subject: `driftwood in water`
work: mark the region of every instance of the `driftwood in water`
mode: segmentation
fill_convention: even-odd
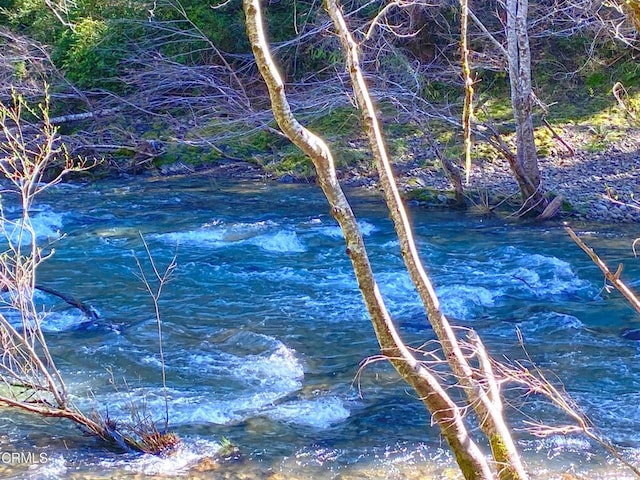
[[[70,305],[80,310],[89,318],[95,320],[99,319],[99,314],[93,306],[86,304],[69,295],[60,292],[52,288],[41,285],[36,285],[35,288],[41,291],[55,296],[61,299]]]
[[[629,302],[638,313],[640,313],[640,300],[626,285],[620,278],[623,267],[621,263],[614,274],[608,267],[591,248],[586,245],[568,225],[565,229],[574,242],[583,250],[600,269],[604,273],[605,277]]]

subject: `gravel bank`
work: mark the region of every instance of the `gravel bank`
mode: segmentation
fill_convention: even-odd
[[[548,157],[540,160],[540,168],[544,184],[547,189],[564,197],[573,210],[567,215],[578,218],[592,220],[616,222],[640,222],[640,151],[630,152],[612,150],[603,153],[591,154],[579,152],[570,157]],[[518,195],[517,184],[511,179],[509,170],[501,165],[480,172],[473,175],[480,184],[486,184],[490,189],[503,190]]]
[[[629,136],[622,141],[610,146],[606,151],[593,153],[578,149],[571,155],[563,149],[539,160],[540,169],[545,188],[564,197],[567,208],[562,213],[562,217],[616,223],[640,223],[640,130],[636,136]],[[399,186],[406,193],[416,189],[427,189],[437,192],[452,191],[452,186],[439,164],[421,141],[413,141],[409,150],[399,159],[393,159]],[[517,211],[520,200],[519,191],[505,159],[497,158],[475,162],[472,168],[470,184],[466,189],[473,195],[482,192],[488,193],[491,206],[508,197],[513,212]],[[197,172],[181,164],[163,168],[160,175],[200,174],[241,179],[265,179],[269,177],[260,167],[246,162],[228,161]],[[341,180],[345,185],[373,189],[378,188],[376,173],[366,167],[341,172]],[[579,134],[565,131],[565,138],[572,145],[582,145],[587,143]],[[297,182],[302,180],[290,175],[277,179],[282,182]],[[444,204],[447,200],[447,195],[436,195],[436,203]]]
[[[573,155],[562,152],[540,159],[539,164],[545,188],[550,191],[563,196],[570,210],[562,213],[564,217],[616,223],[640,223],[640,138],[628,138],[602,152],[592,153],[577,149]],[[467,189],[472,192],[488,192],[491,204],[511,195],[514,203],[518,203],[520,199],[517,185],[511,174],[506,160],[500,158],[492,160],[484,160],[473,165],[470,183]],[[421,166],[421,162],[416,156],[408,162],[398,166],[399,182],[403,190],[408,191],[415,187],[439,190],[447,190],[453,187],[439,168]],[[575,145],[580,144],[580,139],[576,138],[572,143]]]

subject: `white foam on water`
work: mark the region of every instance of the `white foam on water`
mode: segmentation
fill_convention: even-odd
[[[53,479],[65,478],[68,471],[67,463],[64,456],[55,454],[57,455],[43,457],[36,456],[36,461],[29,468],[32,478]]]
[[[140,229],[136,227],[110,227],[108,228],[102,229],[95,231],[95,235],[104,241],[120,240],[133,237],[139,237],[140,233]]]
[[[331,226],[326,226],[319,229],[319,233],[334,238],[343,238],[343,234],[341,229],[339,225],[333,225]],[[378,230],[376,226],[366,221],[360,220],[358,224],[361,234],[366,237]]]
[[[213,228],[214,229],[204,228],[197,230],[193,230],[181,232],[173,232],[154,236],[172,244],[193,244],[205,246],[223,246],[225,242],[222,239],[224,234],[224,230]]]
[[[304,370],[302,365],[297,359],[295,355],[295,351],[278,342],[279,344],[273,352],[267,357],[251,355],[233,373],[240,378],[257,380],[261,386],[271,385],[275,385],[287,390],[290,389],[299,388],[300,382],[304,375]]]
[[[223,222],[215,221],[212,225],[219,225],[224,228],[223,240],[226,242],[233,242],[242,241],[253,237],[256,235],[260,234],[266,230],[277,228],[277,224],[271,221],[260,221],[249,223],[240,222],[232,224],[227,227],[225,227]]]
[[[183,389],[167,388],[167,400],[169,411],[169,429],[182,425],[207,424],[227,425],[242,421],[246,417],[239,413],[249,403],[242,398],[217,399],[215,392],[205,393],[199,392],[194,389]],[[98,405],[108,405],[108,415],[110,419],[115,420],[123,424],[132,423],[132,411],[157,422],[163,422],[165,415],[165,400],[162,389],[157,386],[152,389],[136,388],[129,388],[125,391],[116,391],[96,397]],[[84,399],[80,398],[75,401],[80,404],[88,402],[87,409],[97,406]],[[97,411],[106,416],[106,412],[102,412],[99,407]],[[264,405],[260,403],[256,408],[260,408]]]
[[[526,288],[538,297],[548,297],[566,294],[586,293],[596,294],[591,283],[580,278],[573,269],[570,264],[556,257],[537,254],[524,254],[513,247],[509,247],[506,252],[511,253],[516,260],[514,266],[506,266],[505,275],[511,279],[511,286],[515,285],[521,288]]]
[[[540,332],[541,331],[548,332],[568,330],[581,330],[584,328],[584,324],[576,317],[567,314],[555,312],[542,312],[544,313],[537,314],[525,321],[519,324],[521,330],[526,333]]]
[[[361,232],[364,236],[368,236],[374,232],[378,230],[378,228],[373,224],[362,220],[358,222]]]
[[[140,362],[143,364],[153,366],[158,368],[162,368],[164,366],[163,365],[158,356],[159,355],[145,355],[140,358]],[[168,369],[168,365],[165,364],[165,368]]]
[[[380,287],[383,290],[385,294],[393,298],[397,297],[401,298],[406,297],[408,292],[415,290],[414,285],[409,275],[404,271],[399,271],[381,272],[378,276]]]
[[[32,224],[36,234],[36,239],[55,239],[60,237],[63,224],[63,214],[55,212],[48,208],[32,216]]]
[[[540,441],[538,449],[547,449],[551,450],[556,454],[563,452],[573,452],[586,451],[591,449],[591,445],[588,439],[582,436],[557,435],[553,435]]]
[[[89,319],[80,314],[70,313],[38,312],[37,320],[42,331],[50,333],[65,331],[76,328]],[[23,318],[17,310],[13,309],[2,309],[1,313],[8,322],[15,328],[22,330]]]
[[[31,225],[36,236],[38,242],[49,240],[54,240],[60,238],[62,234],[61,230],[63,226],[63,214],[55,212],[49,207],[44,204],[39,211],[31,213]],[[14,220],[5,220],[2,224],[3,234],[14,242],[19,242],[24,245],[31,242],[31,235],[29,231],[23,228],[21,218]]]
[[[167,391],[170,425],[207,424],[233,424],[253,416],[266,414],[280,401],[301,388],[304,370],[294,351],[272,337],[252,334],[248,340],[259,343],[253,347],[264,351],[259,354],[237,355],[220,351],[210,352],[199,350],[180,362],[185,375],[198,375],[198,389],[171,388]],[[141,406],[151,418],[163,418],[165,405],[162,389],[147,390],[138,388],[126,391],[102,394],[105,403],[109,404],[109,416],[115,419],[127,420],[130,414],[132,404]],[[156,361],[147,355],[141,363],[156,365]],[[225,388],[216,390],[216,384],[234,385],[233,389]]]
[[[437,282],[437,292],[444,313],[454,318],[465,320],[481,314],[482,310],[495,305],[496,300],[506,295],[521,295],[524,291],[537,298],[547,298],[565,294],[596,295],[590,282],[580,279],[569,263],[552,256],[525,254],[514,247],[507,247],[493,256],[491,262],[467,262],[451,267],[452,273],[446,273],[445,277]],[[414,287],[408,275],[403,270],[378,274],[380,287],[391,308],[402,313],[418,302],[414,293]],[[458,283],[462,275],[466,283]]]
[[[187,363],[189,372],[196,366],[199,372],[227,376],[232,376],[241,381],[248,386],[253,385],[263,387],[267,386],[286,392],[299,388],[300,382],[304,375],[303,366],[297,358],[295,350],[289,348],[281,342],[270,337],[263,336],[264,340],[272,343],[268,346],[261,345],[261,349],[266,350],[262,353],[242,356],[218,351],[210,353],[206,352],[200,352],[189,355]]]
[[[59,312],[54,312],[48,311],[47,307],[50,303],[52,296],[38,289],[33,291],[33,298],[37,311],[37,319],[43,332],[59,332],[69,330],[80,326],[89,320],[79,309],[72,309]],[[0,312],[11,325],[17,328],[22,326],[23,319],[19,311],[15,308],[11,307],[11,299],[9,293],[5,293],[0,296],[0,301],[3,305]]]
[[[278,232],[261,235],[250,240],[250,243],[268,252],[275,253],[299,253],[304,252],[307,250],[294,231],[283,230]]]
[[[261,281],[278,283],[283,283],[292,284],[296,283],[303,284],[308,284],[309,280],[309,272],[303,268],[294,268],[286,266],[279,268],[273,268],[263,271],[245,271],[240,274],[245,276],[261,278]]]
[[[47,312],[41,322],[41,329],[45,332],[60,332],[69,330],[76,328],[89,321],[87,317],[82,314],[73,312]]]
[[[192,468],[196,467],[201,460],[208,458],[215,458],[221,447],[219,443],[200,439],[194,440],[182,439],[181,445],[170,455],[165,456],[146,454],[138,456],[132,459],[100,462],[102,466],[108,468],[121,468],[128,471],[146,475],[157,475],[165,478],[184,475]]]
[[[172,244],[192,244],[210,247],[219,247],[244,241],[250,239],[275,226],[274,222],[266,221],[262,221],[250,223],[237,223],[228,225],[224,222],[220,220],[214,220],[204,224],[199,228],[194,230],[171,232],[152,236]]]
[[[457,284],[447,285],[437,288],[437,293],[441,303],[441,308],[446,315],[459,319],[468,319],[475,315],[484,307],[488,307],[493,306],[496,294],[487,288],[476,286]]]
[[[199,424],[231,425],[239,423],[251,417],[267,415],[271,417],[271,412],[279,408],[277,404],[293,392],[266,388],[261,391],[257,391],[252,394],[227,394],[216,398],[215,387],[212,392],[206,393],[184,390],[168,389],[169,415],[169,427]],[[156,390],[152,392],[142,389],[133,389],[125,393],[118,392],[108,395],[109,413],[110,418],[125,422],[130,421],[132,405],[150,418],[156,420],[161,420],[164,416],[165,405],[161,390]],[[311,418],[312,413],[302,408],[296,408],[297,415],[304,418],[298,423],[305,424],[318,424],[321,429],[331,414],[327,410],[319,412],[320,416],[315,419]],[[339,416],[343,415],[338,411]]]
[[[345,406],[342,400],[336,397],[326,397],[317,399],[292,401],[286,402],[278,405],[266,414],[274,420],[322,429],[328,428],[335,424],[342,422],[349,417],[350,412]]]
[[[632,446],[636,448],[640,447],[637,431],[640,420],[640,393],[633,391],[623,392],[618,379],[627,377],[632,378],[620,371],[620,365],[607,365],[606,370],[599,375],[599,384],[602,392],[596,395],[592,393],[582,393],[573,395],[577,402],[586,412],[595,424],[607,428],[607,435],[620,445]]]

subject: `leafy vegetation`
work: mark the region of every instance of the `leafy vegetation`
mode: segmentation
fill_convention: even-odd
[[[315,179],[316,171],[311,160],[279,133],[268,111],[269,97],[257,73],[246,37],[243,14],[230,2],[213,8],[196,0],[149,2],[79,0],[72,4],[44,3],[32,0],[4,0],[0,11],[6,48],[19,52],[2,60],[8,77],[35,91],[44,80],[55,79],[56,124],[63,124],[67,143],[76,156],[106,152],[118,172],[137,173],[143,169],[178,164],[194,169],[231,158],[241,158],[259,164],[267,173],[290,181]],[[447,159],[460,163],[462,152],[459,123],[463,91],[457,67],[457,11],[449,6],[411,17],[413,32],[370,33],[362,67],[380,103],[387,128],[386,147],[379,137],[373,152],[389,150],[393,157],[437,167]],[[571,36],[540,36],[534,45],[536,94],[538,102],[534,104],[535,154],[548,157],[557,153],[558,139],[569,126],[582,128],[587,136],[582,146],[587,152],[600,152],[624,137],[629,128],[637,128],[637,113],[640,108],[640,67],[634,52],[610,40],[594,43],[593,32],[584,31]],[[370,152],[364,147],[363,128],[375,116],[355,110],[352,90],[344,85],[342,58],[336,38],[327,33],[325,15],[314,2],[283,0],[271,3],[267,11],[270,36],[283,69],[284,82],[308,129],[331,142],[338,168],[372,170]],[[509,77],[487,45],[476,43],[479,61],[475,66],[477,138],[472,153],[474,160],[493,161],[501,155],[514,160],[515,129],[513,70]],[[130,429],[134,435],[120,446],[159,454],[176,447],[179,438],[143,418]],[[407,198],[436,205],[450,205],[458,202],[454,194],[416,183]],[[120,441],[119,426],[107,419],[84,419],[82,424],[100,437]],[[489,214],[495,202],[509,201],[509,195],[493,199],[486,191],[469,193],[478,213]],[[363,32],[375,8],[370,4],[350,16],[355,30]],[[75,418],[76,412],[66,410],[64,397],[53,383],[46,388],[60,406],[52,416]],[[557,198],[566,212],[576,207],[534,185],[534,192],[545,200],[544,207]],[[614,188],[603,185],[611,200],[619,201]],[[23,403],[21,391],[4,402]],[[30,169],[23,166],[5,176],[24,174]],[[234,456],[237,448],[227,443],[224,449]],[[527,116],[533,95],[526,94]],[[28,351],[31,362],[38,359],[36,351]],[[347,73],[353,74],[356,62],[353,58]],[[442,154],[429,147],[439,143]],[[506,36],[493,41],[502,46]],[[585,61],[583,53],[589,49],[593,50]],[[428,24],[435,31],[422,33]],[[280,80],[271,82],[282,91]],[[367,111],[360,97],[360,109]]]
[[[176,162],[195,167],[217,162],[226,157],[247,159],[263,166],[269,174],[311,178],[310,164],[285,139],[269,130],[274,127],[273,120],[265,116],[265,94],[255,80],[241,9],[232,3],[204,4],[195,0],[142,2],[81,0],[71,3],[52,3],[57,10],[47,7],[45,2],[30,0],[3,0],[0,4],[0,23],[13,33],[50,49],[53,65],[65,79],[46,77],[64,101],[52,100],[52,110],[61,115],[113,107],[113,97],[122,101],[118,109],[125,115],[109,119],[109,126],[99,123],[62,123],[62,130],[70,136],[81,133],[84,152],[88,143],[113,145],[114,149],[98,151],[126,171],[141,141],[163,142],[164,149],[152,162],[157,168]],[[456,160],[461,156],[459,131],[451,126],[460,116],[463,87],[456,69],[458,24],[455,7],[445,6],[416,11],[411,32],[403,16],[391,9],[388,17],[408,36],[386,37],[381,33],[365,45],[364,56],[372,61],[366,68],[374,90],[378,89],[389,149],[396,159],[410,158],[417,145],[430,146],[420,132],[427,127],[446,157]],[[542,157],[558,151],[556,140],[541,119],[545,119],[559,132],[565,127],[580,128],[585,137],[584,149],[597,153],[624,136],[630,120],[629,109],[640,103],[640,63],[634,50],[585,28],[571,35],[535,35],[532,48],[535,59],[534,86],[541,105],[535,108],[536,144]],[[310,129],[333,143],[339,167],[367,168],[371,162],[362,146],[359,118],[345,91],[322,84],[343,68],[337,39],[325,30],[326,14],[314,1],[284,0],[266,6],[268,35],[293,94],[298,96],[303,118]],[[478,122],[492,124],[508,145],[513,125],[508,76],[488,44],[476,40],[472,47],[480,60],[473,65],[477,92],[474,115]],[[6,60],[16,82],[31,85],[42,74],[33,58],[14,55]],[[472,154],[476,160],[497,158],[498,152],[478,134]],[[350,17],[355,29],[377,14],[376,6],[366,5]],[[620,107],[611,90],[619,82],[625,87],[625,109]],[[83,94],[109,91],[112,95],[88,98]],[[490,27],[496,16],[479,12]],[[388,99],[384,92],[395,92]]]

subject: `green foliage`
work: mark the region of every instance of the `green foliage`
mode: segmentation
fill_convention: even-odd
[[[625,104],[619,107],[624,110],[632,125],[638,126],[640,123],[640,92],[636,92],[635,94],[623,100]]]
[[[304,180],[309,180],[315,177],[315,167],[309,158],[294,145],[290,144],[276,152],[257,152],[256,150],[250,158],[252,160],[262,168],[269,174],[277,178],[289,176],[295,179]]]
[[[437,81],[433,81],[425,84],[422,89],[421,94],[422,97],[431,102],[446,103],[454,102],[462,93],[462,89],[455,85],[452,85],[448,83]]]
[[[218,458],[230,460],[236,458],[241,454],[240,450],[238,446],[226,437],[222,437],[220,444],[220,449],[217,453]]]
[[[316,174],[314,165],[310,159],[297,148],[296,149],[285,154],[279,162],[275,165],[274,172],[281,176],[287,173],[299,178],[314,178]]]
[[[247,146],[249,150],[255,152],[255,151],[262,152],[273,151],[288,144],[288,140],[269,131],[261,130],[243,139],[243,144]]]
[[[75,0],[73,14],[73,19],[78,20],[89,17],[104,20],[114,20],[140,18],[145,18],[152,7],[154,2],[145,0],[138,0],[134,1],[128,0],[112,0],[106,1],[102,0]]]
[[[326,138],[351,136],[357,132],[361,132],[361,121],[359,112],[351,106],[347,107],[338,107],[325,114],[311,119],[308,124],[308,128]]]
[[[14,71],[13,73],[15,77],[18,81],[25,80],[28,75],[27,67],[25,62],[23,61],[18,61],[12,66],[14,67]]]
[[[202,2],[198,0],[183,0],[181,4],[183,12],[170,2],[158,4],[154,11],[154,18],[158,21],[184,22],[182,28],[187,29],[197,28],[221,51],[229,53],[249,53],[251,50],[245,34],[244,15],[241,8],[235,3],[230,3],[213,9],[210,2]],[[313,8],[319,8],[314,3],[296,0],[282,0],[265,6],[265,22],[268,28],[270,42],[277,43],[289,40],[295,37],[303,24],[313,18],[311,14]],[[183,41],[171,43],[163,47],[163,52],[183,62],[202,61],[194,52],[199,51],[204,45],[203,40],[184,37]],[[187,23],[184,14],[192,24]]]
[[[289,40],[296,37],[303,28],[305,23],[313,21],[319,5],[315,2],[311,2],[296,0],[281,0],[277,2],[272,2],[266,6],[265,11],[266,22],[270,42],[278,43]]]
[[[273,154],[284,149],[291,144],[289,140],[283,137],[266,130],[260,130],[249,135],[239,136],[228,144],[234,155],[244,157],[249,157],[255,154]]]
[[[627,85],[640,85],[640,62],[634,58],[629,58],[627,61],[621,62],[615,68],[612,76],[615,82],[621,82]]]
[[[38,0],[6,0],[1,3],[0,10],[4,21],[11,27],[16,30],[27,34],[39,41],[44,43],[53,44],[65,28],[54,16],[45,5],[44,1]]]
[[[624,132],[612,125],[602,124],[596,124],[589,126],[588,130],[591,135],[585,146],[585,150],[590,153],[596,153],[604,151],[615,141],[619,140],[624,134]]]
[[[385,133],[390,140],[394,137],[410,137],[414,136],[418,137],[422,137],[424,133],[420,127],[414,123],[410,122],[401,123],[399,122],[388,122],[390,123],[385,123],[384,128]],[[381,107],[380,111],[384,111]]]
[[[492,92],[491,98],[486,98],[490,95],[483,95],[477,105],[474,113],[477,119],[482,122],[489,121],[499,124],[505,122],[511,122],[513,119],[513,112],[510,98],[508,92],[506,95],[494,96],[496,92]]]
[[[162,46],[161,50],[164,54],[184,63],[205,61],[200,55],[203,49],[207,47],[206,40],[207,39],[216,45],[219,50],[231,53],[246,53],[250,51],[249,45],[244,32],[244,16],[242,10],[235,5],[236,8],[226,7],[213,9],[209,2],[188,0],[181,2],[184,12],[170,4],[159,4],[154,11],[154,19],[158,22],[181,22],[180,26],[185,32],[197,28],[205,35],[206,39],[190,37],[186,36],[179,41],[171,42]],[[193,25],[188,24],[189,20]]]
[[[327,68],[335,65],[339,65],[343,58],[336,40],[332,38],[321,42],[300,46],[299,53],[292,52],[293,57],[283,59],[287,65],[287,70],[300,73],[329,71],[333,76],[333,69]]]
[[[60,15],[68,25],[64,25],[47,7],[42,0],[4,0],[0,5],[3,19],[10,27],[43,43],[53,47],[52,59],[57,66],[62,69],[71,81],[76,82],[81,88],[122,88],[120,82],[116,79],[119,72],[120,61],[127,54],[124,50],[125,40],[133,36],[123,20],[143,17],[147,11],[147,1],[133,2],[126,0],[116,0],[108,2],[93,0],[81,0],[66,3],[68,10],[64,12],[60,11]],[[18,65],[17,76],[22,73]]]
[[[179,163],[196,167],[215,163],[221,159],[221,155],[213,149],[196,146],[192,146],[179,144],[168,144],[165,152],[154,161],[156,166],[169,165]]]
[[[550,130],[546,127],[539,127],[534,132],[534,137],[538,155],[541,157],[543,157],[551,155],[557,147],[557,141]]]
[[[174,60],[190,66],[220,62],[210,43],[223,52],[245,55],[251,52],[245,34],[243,13],[237,2],[176,0],[76,0],[65,4],[71,7],[67,18],[75,27],[67,28],[51,13],[42,0],[0,0],[0,22],[51,47],[53,60],[73,82],[83,89],[103,88],[126,94],[126,86],[118,79],[135,47],[157,50]],[[640,84],[640,62],[614,42],[574,35],[566,37],[533,38],[535,94],[550,107],[545,117],[555,125],[587,123],[591,128],[589,150],[598,152],[623,135],[621,119],[640,110],[640,99],[636,86]],[[459,82],[444,75],[435,80],[414,75],[413,61],[423,58],[409,54],[407,43],[398,40],[397,47],[375,52],[381,86],[387,78],[396,83],[418,80],[421,97],[438,106],[446,105],[454,114],[460,107],[462,90]],[[319,79],[342,68],[343,58],[335,35],[314,34],[273,50],[287,77]],[[306,115],[306,125],[332,144],[339,165],[357,165],[369,161],[369,155],[363,147],[360,114],[351,107],[339,107],[327,113],[312,112]],[[325,22],[326,14],[316,0],[281,0],[265,5],[265,21],[269,30],[269,40],[275,47]],[[504,70],[477,70],[475,115],[479,122],[492,121],[507,140],[513,129],[508,77]],[[229,141],[224,153],[243,158],[259,155],[271,156],[267,163],[275,170],[307,172],[309,166],[305,159],[296,157],[285,139],[266,131],[256,131]],[[431,48],[437,49],[452,62],[458,62],[458,50],[446,44],[457,31],[456,8],[441,7],[439,15],[450,27],[447,32],[429,31],[419,44],[422,53]],[[395,157],[410,153],[417,132],[391,122],[386,125],[388,146]],[[432,133],[447,157],[457,159],[462,155],[460,134],[447,125],[435,126]],[[200,150],[169,148],[162,161],[183,161],[190,164],[215,160],[215,156]],[[558,145],[546,128],[536,130],[536,141],[540,155],[548,155]],[[378,11],[380,6],[374,3],[363,5],[349,20],[354,29]],[[622,82],[629,91],[625,102],[630,111],[617,110],[611,90],[615,82]],[[222,130],[229,127],[228,123],[217,125],[195,126],[200,136],[223,135],[228,139],[235,133]],[[29,63],[13,62],[13,78],[15,82],[27,80],[31,74]],[[491,148],[478,143],[473,150],[474,158],[494,158],[498,154]],[[178,33],[159,28],[167,20]],[[176,109],[169,112],[177,117],[185,112]],[[153,138],[160,138],[165,134],[159,128]],[[373,60],[373,53],[365,49],[364,55]]]
[[[441,190],[434,188],[413,188],[404,194],[404,195],[407,200],[417,202],[431,206],[450,206],[456,203],[454,191],[445,190]]]
[[[105,79],[111,76],[114,63],[105,52],[101,52],[99,48],[107,31],[107,26],[104,21],[87,18],[76,24],[75,31],[69,30],[65,31],[60,39],[54,60],[61,66],[68,78],[76,83],[81,87],[89,88],[101,85]]]
[[[593,95],[596,89],[602,89],[605,85],[609,83],[609,75],[605,72],[601,70],[593,72],[586,77],[585,82],[586,86],[589,90],[590,95]]]

